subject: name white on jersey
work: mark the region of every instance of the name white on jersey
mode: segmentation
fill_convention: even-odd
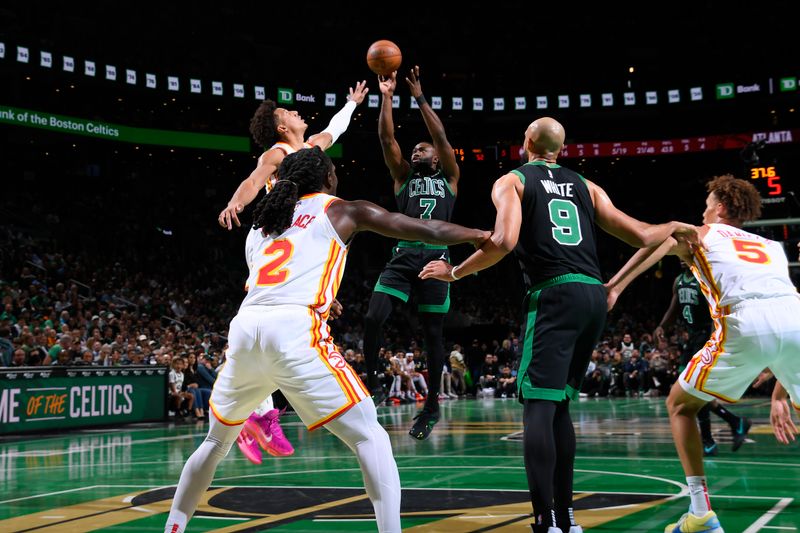
[[[250,270],[246,287],[248,292],[240,307],[267,305],[294,304],[311,307],[321,314],[327,313],[337,293],[346,262],[347,248],[336,232],[326,214],[327,207],[338,197],[320,193],[303,196],[296,206],[292,225],[280,235],[264,236],[261,230],[251,229],[246,242],[246,259]]]
[[[700,282],[702,290],[709,302],[713,316],[717,317],[726,313],[723,308],[750,299],[760,299],[794,294],[798,293],[789,276],[788,261],[782,244],[732,226],[721,224],[709,224],[710,229],[703,240],[708,249],[695,252],[691,269]]]

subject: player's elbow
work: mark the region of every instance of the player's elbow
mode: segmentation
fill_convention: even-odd
[[[513,251],[517,244],[517,240],[516,236],[509,235],[506,233],[502,233],[495,232],[491,238],[492,244],[500,251],[504,254],[508,254]]]

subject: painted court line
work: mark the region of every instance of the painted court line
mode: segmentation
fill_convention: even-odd
[[[80,491],[87,490],[98,487],[98,485],[93,485],[91,486],[80,487],[76,488],[34,495],[12,499],[0,501],[0,505],[8,503],[43,497]]]
[[[751,525],[742,533],[755,533],[761,530],[770,521],[793,501],[793,498],[783,498],[778,502],[774,506]]]

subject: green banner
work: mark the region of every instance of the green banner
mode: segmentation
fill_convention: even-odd
[[[168,368],[147,366],[127,366],[123,367],[63,367],[43,369],[39,367],[12,369],[7,368],[0,371],[0,434],[6,434],[111,424],[116,424],[165,419]]]
[[[242,152],[250,152],[250,138],[235,136],[185,132],[133,127],[42,112],[0,105],[0,123],[44,129],[58,132],[131,143],[207,149]]]

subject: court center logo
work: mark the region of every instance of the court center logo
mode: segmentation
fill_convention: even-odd
[[[316,531],[346,531],[355,521],[374,520],[373,506],[362,488],[295,487],[291,489],[274,487],[218,487],[212,486],[201,499],[195,518],[208,517],[226,517],[237,522],[226,527],[225,531],[261,531],[278,527],[295,528],[309,528]],[[528,490],[430,489],[415,489],[403,488],[401,513],[405,533],[427,533],[461,531],[506,531],[508,527],[527,527],[533,520]],[[594,527],[664,503],[669,498],[662,495],[623,493],[580,492],[575,494],[576,520],[586,527]],[[175,487],[152,490],[124,497],[130,506],[157,512],[168,510]]]

